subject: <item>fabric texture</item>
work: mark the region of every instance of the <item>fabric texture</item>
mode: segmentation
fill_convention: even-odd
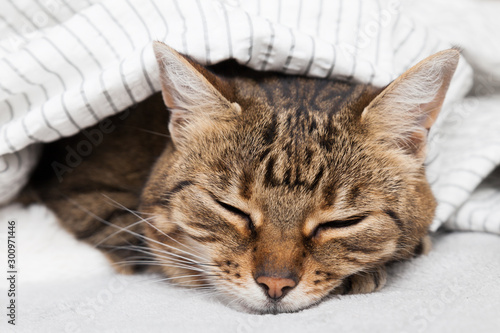
[[[489,49],[500,51],[497,40],[500,25],[493,20],[485,27],[485,17],[493,19],[493,13],[483,9],[497,7],[493,4],[474,4],[463,0],[453,4],[462,11],[455,14],[468,15],[481,6],[480,14],[466,26],[476,34],[460,35],[455,31],[466,28],[448,29],[453,23],[435,29],[426,25],[425,10],[406,10],[398,0],[325,1],[321,0],[246,0],[123,0],[0,0],[0,184],[0,203],[8,202],[25,183],[37,160],[40,144],[71,135],[145,99],[159,89],[157,69],[151,46],[152,40],[160,40],[200,62],[209,65],[230,58],[255,69],[328,78],[342,78],[383,86],[420,60],[455,43],[463,45],[467,60],[477,68],[476,73],[488,73],[490,82],[500,82],[500,69],[495,57],[488,57],[481,53],[470,40],[480,36],[489,42]],[[433,231],[443,224],[452,229],[479,230],[500,233],[499,207],[500,189],[489,177],[500,162],[500,119],[497,100],[489,98],[465,97],[472,87],[474,76],[470,65],[462,58],[450,88],[444,109],[430,135],[428,162],[429,178],[439,203]],[[446,1],[428,2],[428,7],[447,9]]]

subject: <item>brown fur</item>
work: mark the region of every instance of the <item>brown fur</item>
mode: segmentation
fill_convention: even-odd
[[[139,209],[141,216],[148,219],[132,228],[140,237],[123,232],[106,240],[100,247],[119,246],[109,255],[115,261],[134,257],[133,252],[143,250],[140,260],[149,260],[151,253],[158,268],[177,283],[188,286],[212,286],[231,299],[237,299],[244,309],[261,313],[297,310],[314,304],[330,294],[369,292],[380,289],[386,281],[385,265],[389,262],[407,259],[428,249],[427,231],[436,206],[423,169],[424,144],[420,132],[389,133],[383,129],[385,122],[393,132],[396,121],[384,118],[383,109],[388,107],[380,96],[400,93],[398,84],[391,85],[382,92],[372,86],[255,72],[238,66],[225,64],[211,68],[215,75],[158,42],[155,46],[161,70],[164,100],[172,112],[171,127],[174,141],[142,131],[131,131],[127,124],[166,134],[167,116],[158,108],[158,97],[153,98],[133,113],[121,128],[108,136],[100,147],[60,184],[46,179],[35,186],[42,200],[56,211],[64,225],[80,238],[95,244],[115,231],[114,227],[103,224],[83,210],[87,210],[121,228],[139,220],[139,216],[108,203],[102,192],[130,209]],[[297,286],[278,300],[270,300],[256,281],[258,275],[296,280]],[[450,55],[451,59],[441,83],[440,94],[432,103],[434,120],[456,64],[456,55]],[[190,106],[191,100],[183,100],[194,79],[207,94],[206,104]],[[183,76],[178,78],[162,65],[178,64]],[[408,77],[425,69],[423,64],[407,73]],[[421,124],[425,131],[431,126],[433,120]],[[145,238],[150,250],[140,248]],[[129,243],[137,246],[121,250]],[[140,200],[139,192],[146,181]]]

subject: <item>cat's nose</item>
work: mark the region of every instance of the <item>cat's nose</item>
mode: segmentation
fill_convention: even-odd
[[[288,278],[272,277],[264,276],[260,276],[256,278],[257,283],[267,292],[267,294],[271,299],[276,300],[282,297],[296,286],[296,282],[292,279]]]

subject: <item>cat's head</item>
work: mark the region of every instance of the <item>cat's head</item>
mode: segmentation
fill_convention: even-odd
[[[216,289],[221,296],[246,309],[260,313],[294,311],[310,306],[337,290],[348,277],[379,268],[389,261],[408,259],[420,250],[435,211],[435,201],[425,177],[424,162],[427,132],[437,116],[459,58],[456,50],[442,51],[417,64],[384,89],[305,78],[220,78],[163,44],[155,43],[155,52],[159,63],[164,100],[171,113],[169,128],[173,142],[156,163],[142,197],[141,211],[149,218],[146,231],[152,251],[163,264],[162,270],[175,282],[189,286],[208,286]]]

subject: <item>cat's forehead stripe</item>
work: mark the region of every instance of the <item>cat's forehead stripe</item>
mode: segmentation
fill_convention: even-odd
[[[285,186],[291,188],[295,188],[300,187],[312,192],[317,188],[325,173],[325,168],[323,164],[316,165],[314,169],[306,165],[300,165],[296,163],[286,163],[286,166],[282,163],[278,165],[276,156],[271,155],[268,159],[265,165],[265,170],[263,183],[267,187],[272,187]]]
[[[290,76],[284,76],[277,80],[270,80],[259,82],[259,86],[254,86],[248,91],[254,99],[257,95],[266,104],[270,107],[279,106],[283,109],[293,111],[293,118],[297,119],[311,111],[319,110],[330,114],[334,114],[340,110],[352,97],[356,90],[359,90],[360,85],[345,82],[324,80],[313,80]]]

